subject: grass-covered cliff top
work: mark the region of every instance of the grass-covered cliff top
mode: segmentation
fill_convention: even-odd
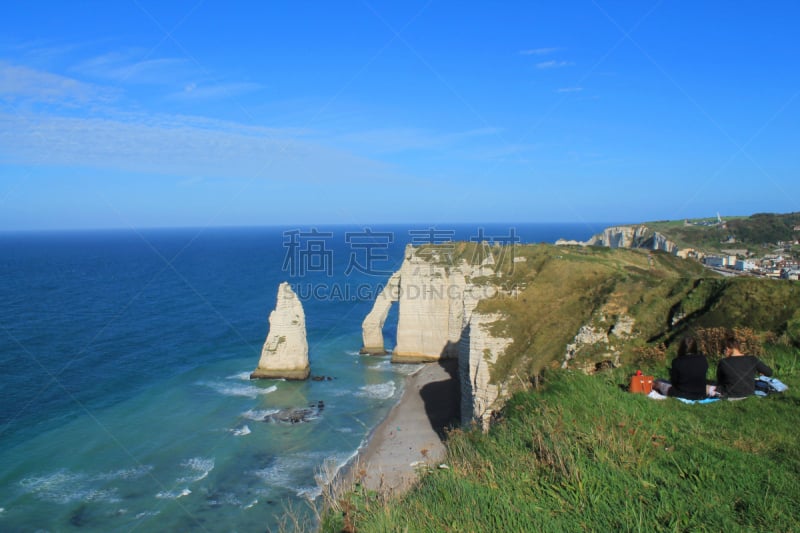
[[[718,277],[693,260],[686,260],[661,252],[593,247],[532,245],[516,247],[515,256],[525,258],[513,264],[513,272],[485,280],[504,287],[517,289],[513,294],[482,301],[476,311],[485,313],[498,312],[504,317],[495,324],[495,334],[514,340],[495,365],[492,375],[496,381],[502,381],[512,374],[530,377],[564,359],[566,346],[571,343],[582,326],[588,326],[598,333],[607,335],[608,341],[579,351],[580,357],[589,362],[611,359],[633,362],[650,348],[668,348],[678,336],[701,328],[736,327],[753,329],[758,335],[781,338],[789,344],[800,342],[800,282]],[[614,327],[622,320],[633,321],[628,334],[615,334]]]
[[[329,513],[323,531],[416,532],[472,531],[800,531],[800,433],[796,432],[798,406],[800,402],[800,358],[796,350],[769,347],[764,359],[791,389],[782,395],[734,402],[721,401],[706,405],[685,405],[673,399],[657,401],[622,391],[619,386],[627,381],[628,369],[619,369],[592,376],[561,370],[548,373],[541,390],[519,392],[506,404],[502,417],[486,435],[475,429],[456,430],[449,434],[447,468],[432,470],[411,492],[398,501],[388,501],[358,488],[343,503],[348,514]]]
[[[800,282],[744,278],[720,278],[697,263],[660,252],[573,246],[526,245],[513,247],[516,261],[498,261],[507,250],[491,248],[500,275],[487,275],[472,282],[495,285],[508,294],[481,302],[475,312],[500,314],[494,333],[513,339],[493,369],[493,377],[517,388],[486,435],[476,427],[455,430],[448,434],[446,467],[429,470],[413,490],[398,500],[389,500],[358,485],[327,513],[321,529],[330,531],[800,531],[800,434],[796,430],[800,400]],[[725,330],[735,329],[752,351],[756,351],[790,389],[779,396],[688,406],[674,399],[658,401],[623,391],[635,369],[666,378],[676,342],[685,332],[697,335],[712,364],[708,378],[713,378],[717,344]],[[560,368],[566,349],[584,325],[607,339],[578,347],[568,370]],[[590,375],[580,371],[596,361],[617,358],[622,366]],[[475,264],[473,245],[459,244],[454,253]]]
[[[499,313],[502,318],[493,324],[493,335],[512,339],[512,343],[498,359],[492,370],[494,382],[533,378],[546,368],[558,366],[565,357],[567,348],[584,325],[607,339],[590,346],[577,346],[574,362],[587,368],[600,361],[633,362],[674,353],[675,340],[684,334],[712,328],[747,328],[759,341],[780,339],[784,344],[800,346],[800,282],[746,278],[722,278],[692,259],[682,259],[665,252],[597,247],[538,245],[490,246],[461,242],[420,248],[417,254],[445,267],[457,265],[464,261],[472,265],[482,264],[490,254],[493,263],[482,275],[471,279],[472,283],[494,285],[501,291],[498,296],[481,302],[475,310],[480,313]],[[627,328],[616,327],[623,322],[629,323]]]
[[[717,224],[717,219],[690,220],[688,226],[685,221],[660,221],[644,223],[649,228],[663,234],[682,248],[693,248],[708,252],[717,252],[724,249],[748,249],[753,252],[762,251],[764,245],[774,244],[780,241],[791,241],[800,237],[800,231],[793,230],[800,225],[800,212],[782,214],[761,213],[746,217],[723,217],[724,226]],[[726,242],[732,237],[734,242]]]

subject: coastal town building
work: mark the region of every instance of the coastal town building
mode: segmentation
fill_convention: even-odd
[[[800,269],[786,269],[782,271],[780,276],[782,279],[793,280],[800,280]]]

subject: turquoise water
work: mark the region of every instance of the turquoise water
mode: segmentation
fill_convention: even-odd
[[[314,475],[325,461],[343,466],[396,401],[412,365],[391,365],[386,357],[359,356],[361,322],[371,305],[371,298],[401,262],[404,245],[415,237],[405,228],[381,228],[394,239],[374,238],[373,260],[366,260],[366,249],[345,240],[346,232],[364,229],[333,226],[323,241],[329,264],[298,264],[284,228],[118,231],[0,234],[0,378],[3,392],[0,407],[0,531],[115,531],[150,530],[260,531],[276,528],[288,505],[301,515],[311,516],[305,501],[320,494]],[[320,381],[290,382],[277,380],[249,381],[268,329],[267,316],[274,307],[279,282],[289,280],[304,299],[312,374],[332,378]],[[585,239],[602,225],[541,225],[516,228],[523,242],[551,241],[559,237]],[[325,408],[305,424],[266,423],[263,417],[280,409],[320,404]],[[469,238],[477,228],[455,227],[453,237]],[[386,329],[386,346],[394,344],[391,314]],[[371,268],[344,273],[353,260]],[[490,228],[498,235],[509,232],[501,226]]]

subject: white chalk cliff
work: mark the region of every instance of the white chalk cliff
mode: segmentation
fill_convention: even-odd
[[[499,407],[508,394],[502,383],[491,383],[491,369],[510,344],[512,339],[493,336],[490,331],[492,324],[503,317],[499,313],[488,314],[472,313],[467,329],[461,339],[459,358],[459,373],[461,388],[461,412],[462,424],[467,425],[474,421],[482,426],[483,432],[488,430],[492,415]]]
[[[362,323],[362,329],[363,347],[361,350],[361,354],[378,355],[383,355],[387,353],[385,349],[383,335],[383,326],[393,303],[399,300],[399,292],[400,272],[396,272],[389,279],[386,285],[376,299],[372,309]]]
[[[679,250],[678,246],[661,233],[653,231],[643,225],[636,226],[616,226],[606,228],[603,232],[592,237],[584,242],[561,240],[556,241],[556,245],[603,246],[613,248],[639,248],[665,251],[672,254],[677,254]]]
[[[433,362],[443,359],[458,358],[462,395],[462,418],[464,422],[478,421],[485,427],[502,394],[502,386],[490,383],[490,370],[509,343],[509,339],[496,339],[489,332],[489,327],[500,315],[478,315],[473,312],[481,300],[495,296],[499,290],[487,283],[476,284],[471,280],[495,274],[491,255],[479,265],[472,265],[465,260],[453,261],[430,248],[421,250],[409,245],[401,268],[390,279],[362,324],[363,353],[378,354],[386,353],[383,343],[382,329],[392,303],[398,302],[397,344],[393,352],[392,361],[397,363],[418,362]]]
[[[301,302],[288,283],[284,282],[279,285],[276,307],[269,315],[269,330],[257,368],[251,375],[251,379],[264,378],[279,378],[297,380],[302,380],[308,378],[310,372],[304,310]]]
[[[441,262],[441,257],[416,254],[412,246],[407,246],[405,259],[399,271],[400,285],[397,338],[397,344],[393,353],[393,362],[410,362],[429,361],[457,357],[457,344],[460,338],[463,321],[463,304],[461,296],[465,282],[464,274],[460,268]]]

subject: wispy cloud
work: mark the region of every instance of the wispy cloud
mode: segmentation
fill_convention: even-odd
[[[244,82],[240,83],[223,83],[219,84],[191,82],[185,85],[182,91],[176,92],[169,95],[169,99],[188,99],[195,100],[222,99],[237,96],[243,94],[257,91],[265,88],[261,84]]]
[[[123,172],[144,173],[189,177],[229,177],[316,182],[334,179],[352,183],[362,183],[377,176],[396,176],[396,172],[384,163],[302,138],[303,132],[299,130],[256,127],[198,117],[174,115],[143,115],[129,114],[111,118],[83,118],[38,114],[23,116],[16,114],[0,114],[0,159],[12,164],[39,165],[62,165],[67,167],[105,169]]]
[[[74,43],[65,44],[61,43],[56,44],[47,40],[40,39],[9,44],[0,46],[4,55],[17,58],[22,58],[26,64],[50,64],[54,61],[59,60],[85,46],[84,44]]]
[[[0,62],[0,97],[12,101],[44,104],[75,105],[84,105],[94,103],[112,101],[118,94],[117,90],[84,82],[64,76],[34,69],[27,67]]]
[[[550,47],[542,47],[544,48],[539,48],[523,50],[519,52],[520,55],[533,56],[542,56],[547,55],[560,50],[560,48]]]
[[[555,92],[562,93],[571,93],[584,91],[582,87],[567,87],[565,88],[560,88]]]
[[[144,53],[132,49],[123,51],[115,51],[88,59],[79,63],[73,67],[74,71],[84,75],[118,83],[161,85],[170,85],[198,75],[197,69],[189,60],[180,58],[157,58],[138,60]]]
[[[552,69],[565,67],[574,65],[573,63],[568,61],[550,60],[548,61],[540,62],[535,65],[539,69]]]
[[[387,164],[334,146],[329,137],[312,140],[309,131],[296,128],[274,128],[254,126],[197,116],[132,111],[126,108],[122,89],[84,82],[77,79],[0,61],[0,100],[10,103],[14,112],[0,112],[0,159],[7,163],[29,165],[62,165],[67,167],[105,169],[122,172],[149,173],[190,177],[259,177],[272,179],[309,181],[332,179],[361,183],[377,175],[396,176],[397,172]],[[85,63],[82,67],[85,71],[93,69],[109,80],[135,80],[141,83],[164,70],[182,63],[167,59],[138,62],[126,66],[119,58],[110,56]],[[216,83],[200,81],[188,83],[174,98],[220,98],[263,88],[257,83]]]
[[[91,58],[76,65],[73,70],[84,75],[120,84],[133,85],[156,85],[168,88],[167,98],[175,100],[180,99],[202,100],[221,99],[256,91],[264,88],[261,84],[250,82],[234,82],[213,80],[190,60],[181,58],[167,57],[139,60],[143,55],[143,51],[130,49],[125,51],[118,51]]]

